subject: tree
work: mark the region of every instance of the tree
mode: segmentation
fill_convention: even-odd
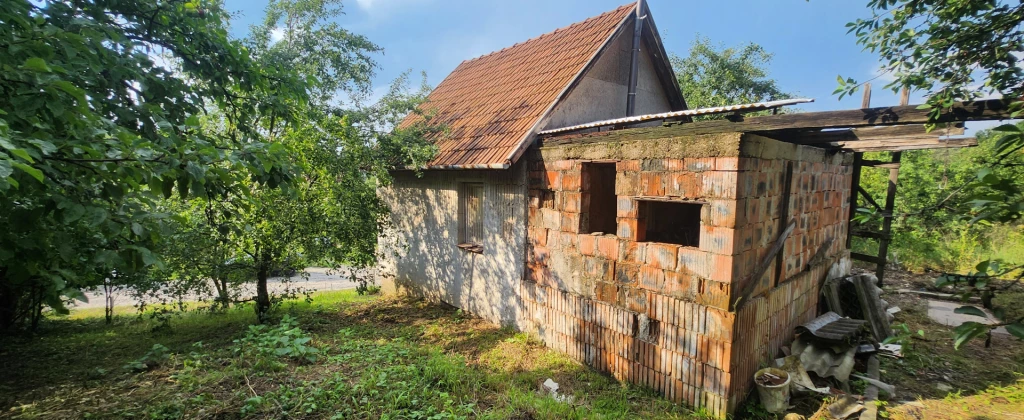
[[[294,106],[308,101],[309,83],[286,66],[268,66],[252,59],[248,46],[227,36],[228,15],[217,1],[142,0],[130,2],[107,0],[33,2],[26,0],[10,0],[0,10],[0,100],[0,328],[9,328],[29,319],[38,319],[44,305],[63,311],[62,298],[83,297],[79,288],[102,284],[105,276],[99,273],[126,275],[160,263],[152,249],[164,233],[168,215],[155,210],[158,202],[177,191],[180,196],[218,194],[235,189],[241,179],[252,185],[273,186],[290,181],[293,170],[285,150],[267,143],[266,120],[283,122],[295,120]],[[231,128],[229,136],[216,136],[200,129],[200,118],[210,109],[217,109]]]
[[[777,100],[791,98],[791,94],[782,91],[775,80],[768,77],[766,66],[770,63],[772,55],[756,44],[750,43],[737,48],[723,48],[714,46],[709,39],[698,36],[692,44],[689,55],[684,58],[674,54],[670,55],[670,60],[678,80],[682,93],[691,109]],[[725,118],[721,114],[702,118],[708,119]]]
[[[873,16],[846,24],[858,43],[881,58],[881,74],[890,74],[894,80],[886,86],[895,92],[903,88],[923,91],[928,99],[925,105],[933,119],[960,101],[972,100],[985,96],[1001,96],[1009,105],[1015,118],[1024,108],[1024,71],[1020,66],[1024,43],[1024,3],[993,0],[963,1],[931,0],[872,0],[867,3]],[[1024,181],[1018,177],[1005,178],[1001,169],[1018,164],[1009,162],[1024,151],[1024,127],[1008,124],[993,129],[1002,136],[996,143],[988,166],[979,169],[973,181],[964,187],[958,208],[963,219],[975,223],[1007,223],[1019,225],[1024,211]],[[984,305],[1002,319],[994,326],[967,322],[956,329],[956,348],[972,338],[988,334],[997,326],[1005,326],[1015,337],[1024,338],[1024,318],[1004,319],[1005,311],[992,305],[991,295],[999,289],[994,279],[1013,275],[1012,284],[1024,279],[1024,265],[987,260],[978,263],[962,290],[966,294],[981,294]],[[855,93],[862,84],[853,79],[840,76],[836,93],[841,97]],[[956,310],[962,313],[983,314],[979,308],[968,305]],[[937,280],[940,287],[954,282],[948,276]]]
[[[433,156],[434,150],[421,133],[425,125],[396,129],[397,116],[412,112],[427,92],[407,93],[403,76],[380,102],[364,109],[346,109],[345,98],[367,94],[375,65],[371,56],[380,49],[362,36],[352,34],[331,21],[340,11],[339,1],[302,0],[276,0],[269,3],[264,21],[253,28],[245,43],[257,63],[268,68],[291,68],[296,77],[310,82],[309,100],[284,103],[300,118],[281,120],[268,116],[259,121],[271,148],[283,150],[297,168],[296,177],[280,188],[263,188],[257,183],[247,183],[243,188],[197,197],[181,217],[196,222],[183,231],[216,232],[219,252],[206,264],[195,264],[177,274],[177,282],[201,278],[216,278],[227,266],[253,274],[247,279],[256,283],[256,318],[263,323],[273,303],[279,299],[271,294],[267,283],[273,272],[288,270],[300,271],[313,261],[331,266],[368,267],[376,262],[377,236],[386,220],[388,210],[376,195],[376,187],[389,181],[388,168],[421,164]],[[213,114],[206,126],[223,137],[231,137],[236,127]],[[231,299],[226,287],[237,282],[216,281],[220,300]],[[283,35],[278,41],[269,35],[278,29]]]

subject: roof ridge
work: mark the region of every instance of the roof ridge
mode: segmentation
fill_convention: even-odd
[[[529,43],[551,35],[557,34],[559,32],[564,31],[610,14],[616,13],[625,8],[635,7],[637,3],[636,2],[632,2],[600,14],[598,15],[592,16],[582,21],[575,22],[571,24],[554,30],[514,44],[473,58],[467,59],[462,61],[459,66],[491,56],[519,46],[523,44]]]

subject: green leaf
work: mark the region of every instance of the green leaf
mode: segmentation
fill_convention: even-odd
[[[165,176],[162,181],[162,192],[165,199],[169,199],[173,195],[173,191],[175,183],[175,179],[169,176]]]
[[[0,159],[0,179],[9,177],[13,173],[13,169],[11,161],[7,159]]]
[[[987,314],[979,308],[972,306],[966,305],[968,306],[962,306],[955,309],[953,313],[977,316],[984,318],[987,318]]]
[[[40,182],[44,182],[44,175],[40,170],[28,165],[18,162],[14,162],[13,165],[16,168],[21,170],[25,172]]]
[[[989,331],[989,326],[975,322],[967,322],[957,327],[954,331],[955,335],[954,348],[958,351],[961,345],[974,338]]]
[[[30,70],[47,73],[52,72],[52,69],[47,65],[46,61],[41,58],[37,57],[30,57],[23,63],[22,67]]]
[[[134,234],[138,236],[142,236],[145,231],[145,230],[142,225],[137,222],[132,222],[131,225],[131,230]]]
[[[85,207],[77,203],[75,203],[65,208],[63,212],[63,216],[64,222],[69,224],[74,222],[80,219],[85,213]]]
[[[34,163],[34,159],[31,156],[25,149],[19,149],[9,149],[8,152],[30,163]]]
[[[1016,337],[1020,339],[1024,339],[1024,324],[1017,322],[1019,323],[1014,323],[1005,325],[1006,330],[1011,334]]]

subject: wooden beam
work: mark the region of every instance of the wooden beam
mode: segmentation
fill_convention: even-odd
[[[954,136],[963,135],[965,131],[962,123],[951,123],[951,127],[937,127],[929,132],[924,125],[905,125],[843,129],[826,131],[814,130],[782,130],[766,132],[758,132],[758,134],[784,141],[801,144],[835,143],[872,140],[895,139],[937,138],[941,136]]]
[[[876,264],[876,265],[880,264],[884,265],[886,260],[881,259],[877,256],[869,255],[855,252],[851,252],[851,258],[857,260]]]
[[[877,211],[883,211],[882,206],[880,206],[862,186],[858,185],[855,187],[855,191],[860,193]]]
[[[953,148],[975,147],[979,144],[976,138],[961,138],[944,140],[936,139],[925,139],[899,140],[888,142],[864,144],[869,142],[853,142],[849,145],[841,148],[843,150],[861,152],[884,151],[902,151],[928,149]],[[892,164],[885,164],[884,166]]]
[[[890,162],[874,160],[862,160],[862,166],[879,168],[894,169],[899,168],[899,162]]]
[[[648,138],[652,139],[732,132],[757,132],[792,129],[860,127],[892,125],[921,124],[929,122],[928,111],[913,105],[849,110],[799,113],[751,117],[740,115],[735,117],[735,121],[723,120],[704,121],[693,123],[671,123],[661,127],[651,127],[590,133],[571,134],[548,138],[544,141],[545,145],[596,143]],[[997,120],[1010,118],[1008,107],[1002,100],[986,100],[967,103],[957,103],[938,117],[937,123],[964,121]]]

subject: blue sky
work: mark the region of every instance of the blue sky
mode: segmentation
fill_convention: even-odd
[[[680,55],[686,54],[692,41],[699,35],[726,46],[736,46],[750,42],[758,43],[774,55],[769,71],[784,90],[815,99],[815,103],[801,105],[800,109],[811,111],[859,108],[861,97],[838,99],[832,94],[839,74],[862,81],[873,77],[878,66],[877,56],[863,51],[843,25],[857,18],[871,16],[864,0],[728,0],[713,2],[682,0],[647,0],[667,50]],[[374,86],[381,90],[405,70],[426,71],[430,85],[435,86],[462,61],[514,44],[615,8],[627,2],[623,0],[351,0],[344,3],[344,15],[337,20],[348,30],[364,35],[385,49],[377,59],[380,66]],[[241,13],[232,26],[236,36],[244,36],[249,24],[261,20],[266,1],[226,0],[226,9]],[[899,97],[881,89],[885,82],[884,77],[874,82],[872,106],[897,105]],[[912,95],[913,104],[922,101],[920,95]]]

